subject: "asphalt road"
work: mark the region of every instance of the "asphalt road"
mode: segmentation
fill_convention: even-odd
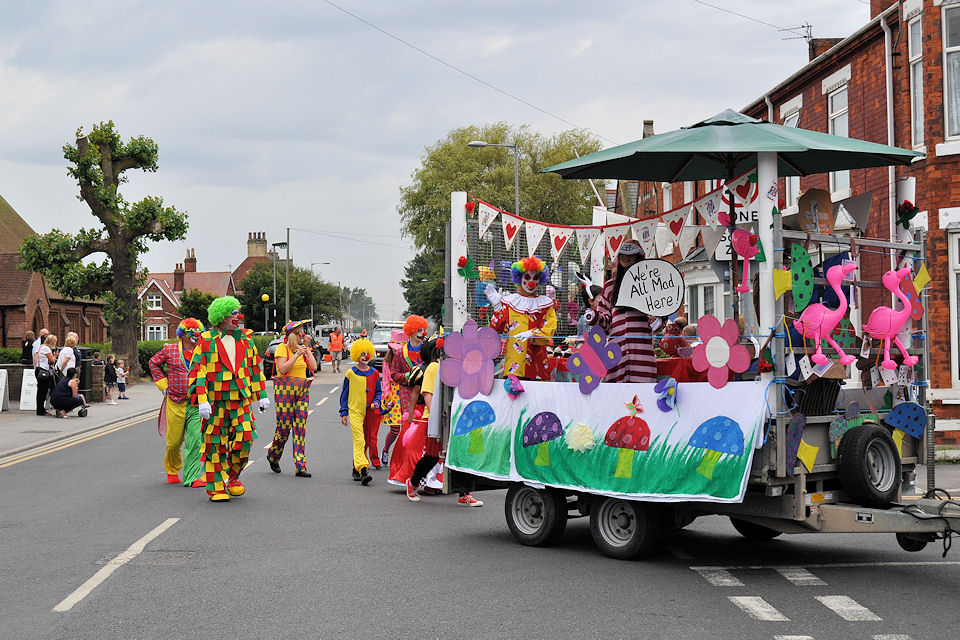
[[[503,520],[503,491],[481,493],[485,508],[459,508],[454,496],[427,497],[413,505],[378,472],[367,489],[350,480],[350,444],[347,430],[339,424],[335,384],[323,383],[313,388],[306,444],[311,479],[295,478],[288,451],[279,476],[270,471],[263,457],[275,424],[270,413],[260,417],[260,437],[244,477],[248,494],[225,504],[211,504],[202,490],[164,484],[163,445],[151,420],[0,468],[0,638],[475,638],[826,639],[959,638],[956,607],[960,593],[960,547],[943,559],[939,544],[912,555],[901,550],[892,536],[794,535],[761,544],[745,542],[722,517],[704,518],[669,536],[654,559],[628,563],[602,557],[593,547],[586,519],[572,520],[558,546],[547,549],[516,545]],[[53,610],[124,551],[163,523],[169,526],[65,612]]]

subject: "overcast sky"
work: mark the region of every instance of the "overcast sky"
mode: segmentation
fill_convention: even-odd
[[[170,271],[193,246],[200,270],[228,270],[245,259],[247,232],[266,231],[270,242],[282,241],[287,226],[339,234],[342,240],[293,230],[291,245],[295,263],[331,262],[314,268],[326,279],[368,289],[382,318],[397,317],[407,308],[396,283],[414,250],[400,236],[396,207],[399,191],[420,163],[425,148],[456,127],[500,121],[527,125],[548,135],[572,126],[465,76],[360,21],[358,17],[518,98],[602,137],[607,147],[640,138],[643,119],[653,119],[658,133],[696,122],[728,107],[740,109],[808,62],[805,40],[786,40],[776,28],[689,0],[569,2],[488,0],[484,2],[336,0],[356,18],[321,0],[146,2],[1,0],[0,43],[0,194],[40,233],[55,227],[68,231],[98,223],[76,197],[78,187],[67,175],[61,149],[78,128],[112,118],[124,138],[146,134],[160,145],[160,167],[156,174],[133,173],[122,191],[129,202],[151,193],[191,215],[187,241],[155,243],[143,260],[152,271]],[[814,37],[846,37],[869,20],[867,0],[806,0],[797,3],[760,0],[709,0],[712,4],[782,28],[812,23]]]

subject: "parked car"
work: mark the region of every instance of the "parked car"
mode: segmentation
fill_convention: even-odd
[[[370,341],[373,343],[376,354],[370,364],[376,369],[380,369],[388,349],[388,344],[391,340],[391,335],[392,329],[388,328],[374,328],[369,337]]]
[[[279,337],[272,340],[267,347],[262,355],[263,367],[263,372],[266,379],[272,379],[274,372],[274,362],[276,347],[282,343],[284,339]]]

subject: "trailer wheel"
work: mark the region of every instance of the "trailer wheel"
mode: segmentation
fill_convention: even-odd
[[[596,546],[607,556],[618,559],[631,559],[650,553],[656,544],[661,530],[661,519],[659,510],[654,505],[615,498],[599,498],[593,505],[590,512],[590,530]]]
[[[760,542],[770,540],[781,535],[782,532],[748,521],[730,517],[730,521],[735,530],[748,540]]]
[[[888,506],[897,496],[901,482],[901,463],[899,454],[892,438],[887,430],[875,424],[865,424],[846,432],[841,439],[838,458],[841,484],[852,502],[865,506],[882,508]]]
[[[505,516],[510,531],[519,542],[528,546],[549,546],[557,541],[565,529],[567,521],[567,504],[563,493],[547,489],[536,489],[523,485],[514,485],[508,490],[505,500]]]
[[[928,540],[919,536],[903,533],[897,533],[896,538],[899,545],[904,550],[910,552],[918,552],[923,550],[928,544]]]

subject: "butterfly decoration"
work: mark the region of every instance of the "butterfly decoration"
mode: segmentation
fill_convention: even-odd
[[[637,395],[635,394],[631,402],[625,403],[629,416],[635,416],[643,412],[643,408],[641,404]]]
[[[509,374],[503,384],[504,388],[511,400],[516,400],[520,394],[524,392],[524,389],[516,375],[512,374]]]
[[[673,377],[663,379],[656,383],[654,389],[657,399],[657,404],[659,409],[664,412],[670,412],[676,407],[678,383]]]
[[[568,371],[578,375],[580,392],[584,394],[589,394],[596,389],[604,375],[619,363],[622,355],[619,345],[607,342],[607,336],[601,328],[595,326],[590,328],[585,336],[585,340],[579,351],[568,359]]]

